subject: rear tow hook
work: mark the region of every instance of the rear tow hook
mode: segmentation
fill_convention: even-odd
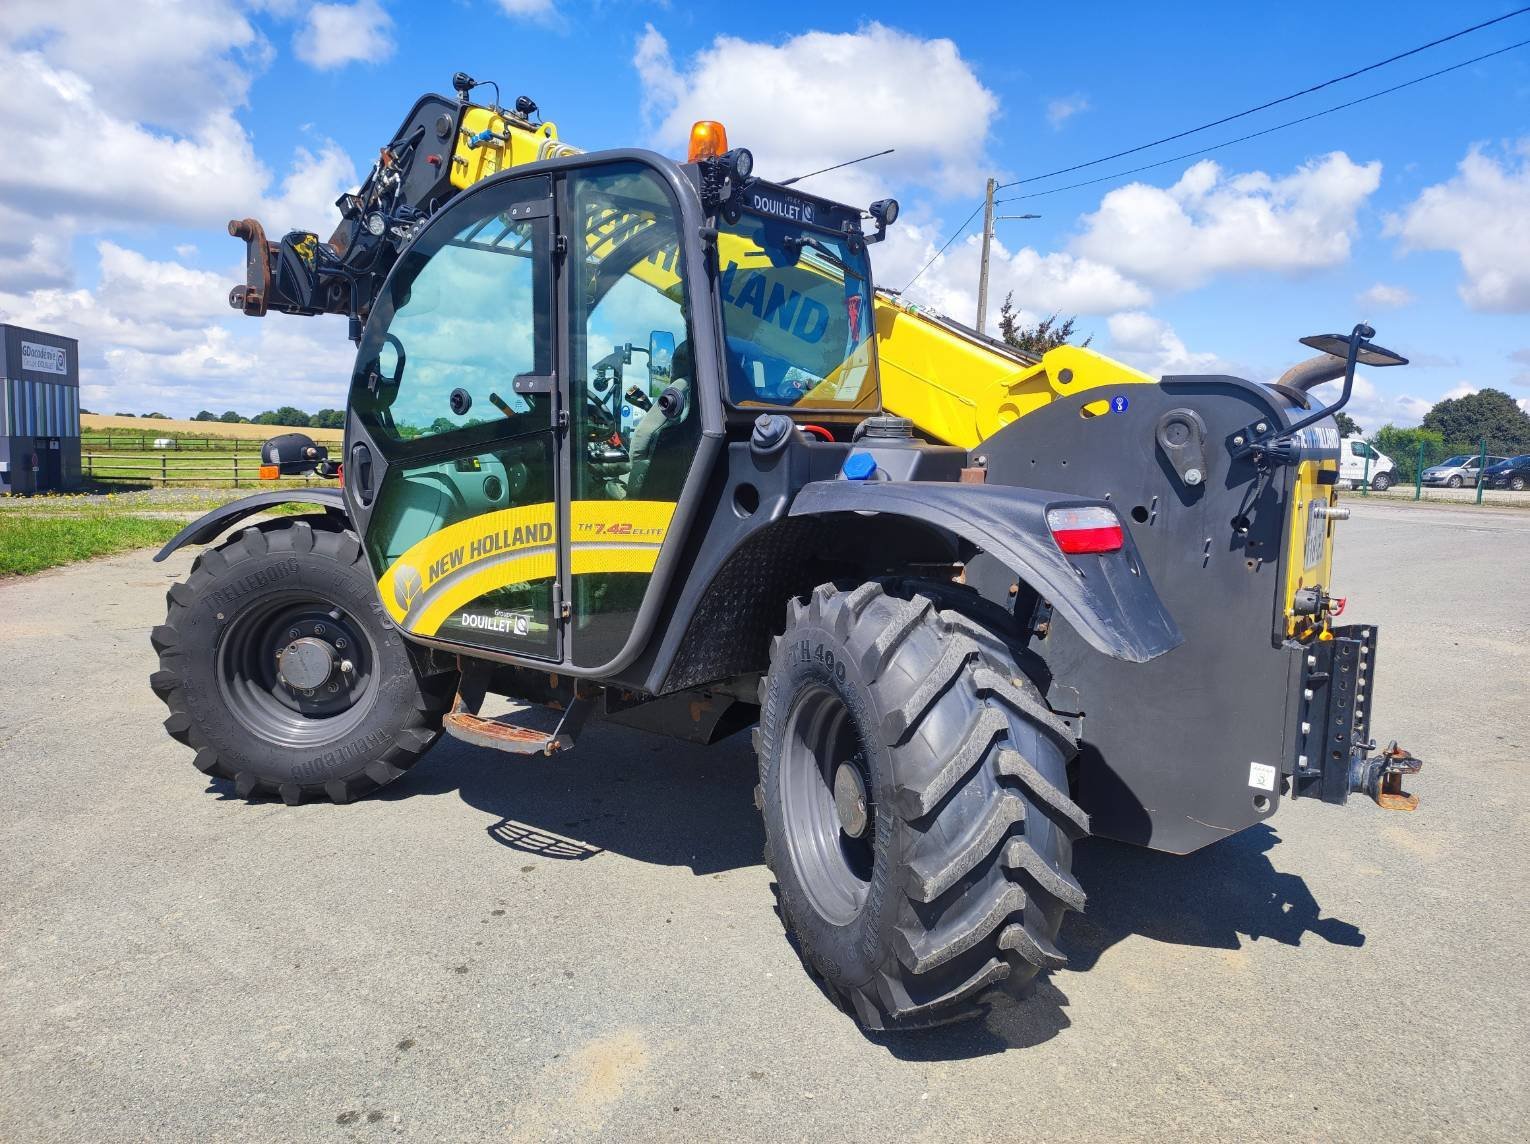
[[[1352,764],[1350,790],[1368,795],[1383,809],[1411,812],[1417,809],[1419,797],[1403,790],[1403,775],[1417,774],[1424,764],[1393,741],[1380,754],[1366,758],[1362,756]]]

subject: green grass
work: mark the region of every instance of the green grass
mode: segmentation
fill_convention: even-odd
[[[86,559],[164,543],[184,527],[182,522],[101,511],[60,517],[44,517],[27,514],[0,514],[0,576],[23,575]]]

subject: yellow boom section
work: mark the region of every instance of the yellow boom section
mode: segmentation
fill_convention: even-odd
[[[877,344],[884,409],[913,421],[922,431],[942,441],[970,449],[1014,421],[1060,397],[1106,385],[1155,384],[1154,378],[1084,347],[1061,346],[1045,354],[1039,362],[990,342],[975,332],[881,294],[875,304]],[[1109,412],[1104,400],[1084,407],[1087,414]]]

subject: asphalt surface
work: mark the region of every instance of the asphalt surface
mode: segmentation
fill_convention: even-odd
[[[1071,961],[1023,1004],[976,1023],[903,1038],[864,1035],[814,988],[780,930],[762,852],[747,735],[707,750],[598,725],[558,762],[522,762],[445,741],[385,796],[348,807],[247,805],[202,777],[161,729],[147,635],[190,554],[158,567],[137,553],[0,584],[0,1140],[912,1139],[1524,1139],[1530,1122],[1530,923],[1526,759],[1530,733],[1530,514],[1360,503],[1342,529],[1339,578],[1352,615],[1383,625],[1375,730],[1427,759],[1418,814],[1289,803],[1265,826],[1183,859],[1090,841],[1078,859],[1091,907],[1062,933]]]

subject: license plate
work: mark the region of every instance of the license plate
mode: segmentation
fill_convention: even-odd
[[[1315,567],[1322,562],[1327,532],[1327,519],[1319,513],[1320,507],[1326,507],[1326,502],[1320,499],[1313,499],[1308,506],[1308,515],[1304,551],[1304,565],[1308,570]]]

